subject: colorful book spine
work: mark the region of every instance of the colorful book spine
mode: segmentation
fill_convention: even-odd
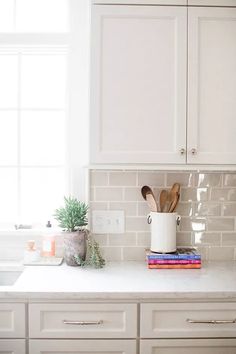
[[[148,264],[201,264],[201,260],[161,260],[155,259],[157,260],[148,260]]]
[[[201,264],[149,264],[148,267],[150,269],[199,269],[201,268]]]
[[[200,260],[201,258],[201,256],[197,254],[177,254],[179,255],[171,254],[155,254],[157,255],[151,254],[153,255],[147,255],[147,259],[150,260]]]

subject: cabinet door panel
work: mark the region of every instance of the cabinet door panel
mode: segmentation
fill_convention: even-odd
[[[141,340],[140,349],[140,354],[190,354],[188,353],[195,354],[236,354],[236,340],[227,339],[217,340],[219,339],[192,340],[187,340]]]
[[[0,306],[0,338],[8,338],[12,337],[17,338],[23,338],[25,335],[25,305],[23,304],[5,303],[1,303]]]
[[[94,5],[92,17],[92,45],[91,122],[91,162],[96,163],[181,163],[185,162],[185,154],[181,155],[180,149],[185,148],[186,116],[186,15],[187,8],[182,7],[126,6],[99,6]]]
[[[232,8],[189,8],[189,77],[188,132],[188,162],[192,163],[215,164],[236,164],[236,158],[236,59],[236,9]],[[190,149],[196,149],[196,153],[192,154]]]
[[[132,338],[136,337],[137,331],[137,304],[29,304],[29,336],[32,338]]]
[[[75,341],[69,340],[31,340],[29,342],[29,350],[30,354],[93,354],[136,354],[136,340],[73,340]]]
[[[236,0],[188,0],[188,5],[206,6],[220,6],[224,7],[229,6],[236,6]]]
[[[203,338],[236,337],[236,324],[233,322],[236,317],[236,303],[153,303],[146,303],[141,305],[140,313],[141,319],[140,334],[142,338],[197,338],[195,337]],[[215,324],[209,322],[213,320],[222,321],[222,323]]]
[[[25,354],[26,352],[25,344],[25,340],[15,340],[17,339],[8,340],[10,339],[6,340],[2,339],[1,341],[0,339],[0,354]]]

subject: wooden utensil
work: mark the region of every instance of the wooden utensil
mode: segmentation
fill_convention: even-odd
[[[179,200],[180,194],[176,192],[175,191],[175,195],[170,205],[169,210],[168,212],[170,213],[174,212],[174,211],[176,208]]]
[[[152,190],[149,186],[143,186],[141,189],[141,193],[144,199],[146,200],[149,207],[152,212],[158,212],[158,204],[155,198],[154,194]]]
[[[166,205],[168,201],[168,191],[166,190],[162,190],[160,194],[159,201],[160,207],[160,211],[163,212],[166,210]]]

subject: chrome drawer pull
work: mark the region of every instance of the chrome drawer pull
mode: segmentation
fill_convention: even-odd
[[[198,320],[186,319],[187,322],[190,323],[209,324],[231,324],[236,323],[236,319],[230,320]]]
[[[73,321],[63,320],[63,322],[64,324],[73,325],[99,325],[103,323],[103,320],[95,321]]]

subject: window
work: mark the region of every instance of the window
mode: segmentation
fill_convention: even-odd
[[[73,194],[79,197],[84,194],[81,190],[79,195],[76,183],[80,184],[80,189],[84,188],[79,182],[80,167],[85,163],[87,144],[86,140],[87,102],[88,42],[87,38],[88,24],[88,1],[79,0],[0,0],[0,228],[11,228],[17,223],[42,224],[51,219],[55,208],[61,204],[64,195]],[[81,127],[83,133],[78,134]]]

